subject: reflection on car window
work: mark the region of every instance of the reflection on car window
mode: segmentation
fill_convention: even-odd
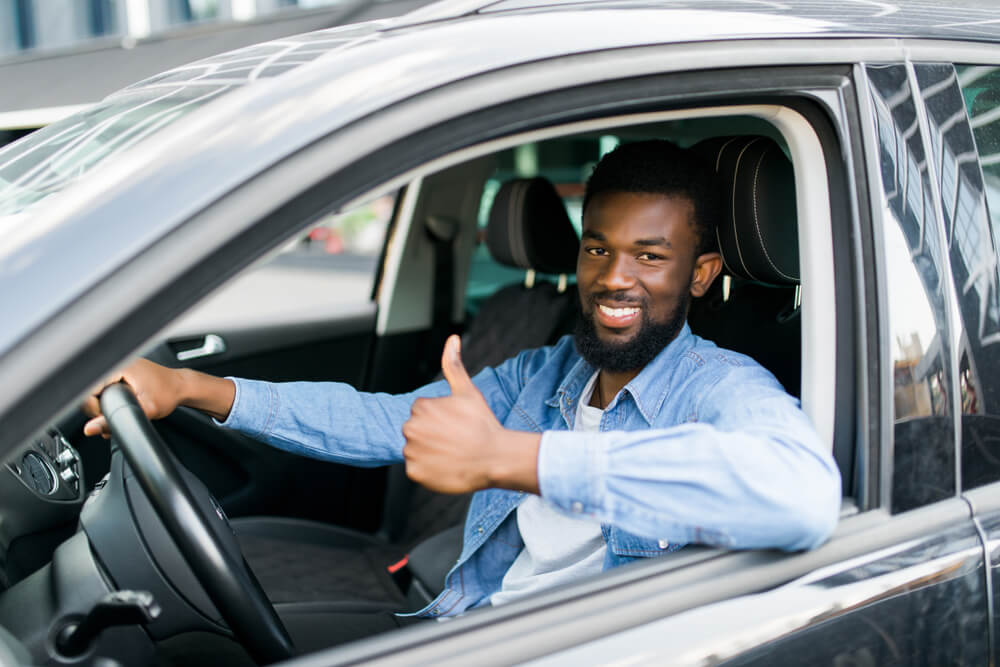
[[[307,231],[289,242],[267,260],[243,273],[189,313],[172,328],[171,335],[202,332],[217,329],[256,327],[323,320],[371,302],[376,272],[388,225],[392,218],[398,193],[391,193],[346,211],[325,217]]]
[[[962,182],[958,188],[952,262],[956,290],[965,331],[959,369],[962,413],[962,486],[969,488],[1000,480],[1000,269],[997,265],[997,248],[1000,241],[1000,67],[963,66],[958,68],[957,84],[953,88],[954,105],[968,110],[968,121],[957,124],[961,134],[953,130],[946,135],[957,143],[954,154],[972,157],[961,160]]]
[[[944,256],[925,153],[905,66],[872,66],[867,69],[879,141],[890,338],[894,380],[894,472],[891,504],[893,511],[900,512],[948,497],[955,493],[955,451],[951,401],[952,394],[951,359],[952,340],[947,320],[943,279]]]
[[[111,98],[85,111],[41,129],[22,140],[0,150],[0,216],[8,216],[20,213],[54,193],[61,191],[110,155],[124,150],[229,90],[231,86],[217,85],[201,88],[178,88],[136,92]]]
[[[340,27],[246,47],[178,67],[135,84],[78,113],[35,132],[30,136],[0,150],[0,219],[18,214],[49,196],[63,190],[109,156],[127,149],[222,95],[257,81],[275,77],[312,61],[339,45],[373,29],[370,25]],[[4,221],[0,221],[0,234],[4,229]]]

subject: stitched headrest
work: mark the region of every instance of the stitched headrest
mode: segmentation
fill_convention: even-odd
[[[738,277],[775,285],[796,285],[800,282],[796,205],[793,168],[778,144],[769,138],[758,136],[730,136],[709,139],[698,143],[692,148],[716,168],[720,187],[724,190],[717,234],[720,251],[727,271]]]
[[[553,274],[575,274],[579,242],[562,200],[551,183],[545,178],[538,178],[510,180],[502,185],[493,202],[486,232],[487,247],[495,260],[506,265]]]

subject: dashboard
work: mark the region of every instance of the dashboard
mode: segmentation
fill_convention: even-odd
[[[84,470],[86,462],[59,429],[53,425],[9,454],[0,468],[0,520],[4,528],[0,533],[0,589],[10,586],[48,562],[55,547],[73,533],[88,489]]]
[[[10,461],[6,466],[28,489],[44,499],[55,501],[79,501],[84,487],[82,467],[79,454],[56,428],[51,428],[42,436],[36,439]]]

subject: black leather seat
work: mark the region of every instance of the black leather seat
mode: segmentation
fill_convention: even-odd
[[[401,464],[391,469],[382,530],[375,536],[313,521],[275,517],[244,517],[232,521],[246,559],[297,642],[315,646],[322,643],[323,618],[337,623],[354,613],[385,610],[397,611],[423,605],[443,584],[443,576],[457,557],[461,543],[461,526],[469,498],[435,494],[409,481]],[[496,261],[528,271],[567,276],[575,272],[579,241],[555,188],[543,178],[513,180],[502,185],[494,201],[486,234],[487,246]],[[551,343],[571,328],[576,308],[576,289],[562,281],[560,285],[540,280],[530,286],[520,283],[503,287],[485,301],[463,337],[463,360],[471,373],[499,363],[522,350]],[[411,570],[415,585],[409,599],[386,569],[412,551]],[[387,615],[373,617],[372,632],[393,628]]]
[[[801,380],[801,325],[799,316],[800,284],[798,237],[794,174],[792,165],[775,140],[761,136],[729,136],[709,139],[695,145],[693,149],[715,168],[721,191],[721,207],[717,241],[724,263],[723,272],[705,296],[692,303],[688,321],[693,331],[723,347],[747,354],[772,371],[789,393],[799,396]]]

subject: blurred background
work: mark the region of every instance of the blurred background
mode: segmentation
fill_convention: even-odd
[[[251,44],[349,23],[394,16],[427,4],[429,0],[0,0],[0,146],[76,111],[125,86],[175,66]]]

